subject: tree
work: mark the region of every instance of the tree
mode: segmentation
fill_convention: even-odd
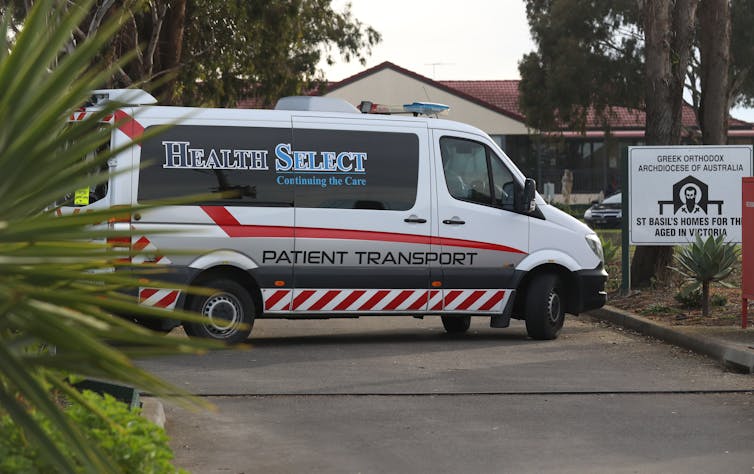
[[[285,95],[300,94],[323,83],[324,75],[316,66],[323,57],[329,64],[334,61],[334,50],[340,51],[346,61],[356,59],[363,63],[372,46],[380,40],[379,34],[352,17],[349,4],[341,14],[333,11],[329,0],[255,0],[230,4],[213,0],[190,0],[186,16],[192,19],[185,32],[184,49],[189,59],[184,61],[178,79],[179,94],[184,102],[226,105],[234,105],[239,98],[253,96],[268,104]]]
[[[731,23],[731,50],[730,83],[731,91],[729,98],[731,106],[735,104],[754,106],[754,74],[751,73],[754,66],[754,29],[750,27],[754,22],[754,6],[750,0],[732,0],[730,9]]]
[[[218,0],[99,0],[90,7],[87,16],[75,33],[73,42],[80,41],[96,32],[103,20],[116,14],[116,7],[127,14],[127,19],[107,50],[95,61],[113,65],[124,55],[136,49],[138,53],[134,60],[117,68],[118,73],[108,81],[107,87],[128,87],[138,84],[159,96],[162,103],[214,106],[234,106],[240,98],[254,97],[267,104],[284,95],[299,94],[324,84],[324,73],[316,67],[322,58],[331,64],[337,51],[346,61],[357,60],[363,63],[372,46],[380,41],[380,33],[352,17],[349,3],[342,12],[334,11],[329,0],[252,0],[233,2]],[[32,0],[13,0],[0,7],[0,12],[15,5],[16,24]]]
[[[102,153],[88,162],[112,131],[102,122],[118,105],[112,104],[75,126],[66,125],[66,118],[89,98],[90,91],[100,87],[113,71],[91,67],[92,60],[119,28],[118,17],[103,22],[97,33],[70,47],[71,33],[84,21],[87,10],[67,9],[64,1],[38,0],[13,34],[8,33],[7,15],[0,24],[0,181],[0,411],[9,414],[24,433],[24,439],[38,447],[41,455],[63,472],[112,472],[115,465],[85,439],[76,425],[61,412],[60,398],[74,399],[96,414],[103,415],[72,388],[71,381],[82,376],[130,384],[165,397],[177,390],[137,367],[130,358],[162,353],[197,352],[214,346],[205,341],[165,338],[112,315],[116,312],[167,318],[168,314],[143,307],[121,291],[144,284],[122,272],[109,271],[123,254],[93,240],[125,235],[92,227],[131,210],[119,209],[57,216],[49,206],[69,191],[101,182],[106,176],[91,172],[120,150]],[[50,424],[67,449],[62,449],[40,428],[39,417]],[[196,316],[184,314],[176,317],[202,321]]]
[[[683,93],[685,79],[691,56],[697,0],[647,0],[641,3],[645,44],[645,81],[646,127],[645,136],[647,145],[679,145],[681,140]],[[669,246],[638,246],[631,263],[631,286],[647,286],[653,277],[661,278],[666,274],[673,257],[673,248]]]
[[[698,36],[701,78],[700,104],[698,116],[704,144],[727,144],[729,110],[731,106],[730,68],[731,60],[731,15],[730,0],[704,0],[699,3],[699,32]]]
[[[698,0],[651,0],[608,2],[584,0],[527,0],[527,15],[538,50],[524,57],[519,66],[521,74],[521,106],[531,127],[542,130],[559,130],[562,126],[583,131],[588,113],[595,113],[605,124],[610,115],[610,105],[643,109],[646,113],[646,144],[671,145],[680,143],[684,83],[693,93],[705,144],[726,143],[728,110],[733,103],[750,103],[754,94],[754,79],[750,71],[754,56],[754,37],[750,27],[754,14],[754,3],[743,0],[705,0],[697,10]],[[670,261],[673,252],[667,247],[639,247],[632,262],[632,285],[641,286],[662,275]],[[731,54],[727,55],[726,28],[728,23],[732,24],[730,31]]]
[[[521,97],[520,105],[526,116],[528,125],[537,130],[556,130],[562,127],[583,131],[587,124],[587,117],[592,111],[606,125],[609,121],[610,114],[609,105],[640,107],[643,96],[637,86],[643,78],[640,37],[636,29],[638,14],[634,0],[620,0],[612,2],[593,0],[569,0],[565,1],[527,0],[527,16],[533,38],[538,46],[538,50],[524,56],[519,64]]]

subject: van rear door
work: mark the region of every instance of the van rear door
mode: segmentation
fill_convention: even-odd
[[[140,220],[133,222],[135,247],[152,251],[151,260],[156,263],[170,263],[190,274],[218,266],[225,266],[249,272],[259,284],[266,312],[287,312],[290,306],[293,280],[293,189],[277,184],[272,151],[280,144],[291,143],[290,122],[237,120],[223,122],[197,119],[170,127],[158,136],[144,142],[141,148],[141,166],[134,196],[139,202],[179,198],[203,194],[218,193],[197,203],[160,207],[143,213]],[[144,119],[144,127],[158,126],[165,121]],[[165,250],[179,250],[175,255],[165,255]]]
[[[284,153],[292,157],[293,166],[290,175],[295,181],[295,222],[296,226],[295,249],[299,257],[294,266],[295,294],[292,310],[298,312],[356,313],[407,313],[425,311],[429,300],[429,268],[439,249],[430,243],[431,215],[427,128],[413,121],[397,126],[395,121],[366,120],[330,120],[294,115],[292,148]]]

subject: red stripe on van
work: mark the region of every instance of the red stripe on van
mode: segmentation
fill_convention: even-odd
[[[324,295],[314,304],[308,310],[315,311],[320,310],[339,294],[342,292],[339,290],[330,290]]]
[[[429,298],[429,292],[425,291],[413,304],[409,306],[408,310],[418,310],[423,308],[424,306],[428,304]]]
[[[352,292],[332,310],[337,311],[341,311],[348,310],[351,305],[363,295],[367,292],[364,290],[356,290]]]
[[[511,247],[492,243],[466,240],[440,237],[431,237],[431,244],[435,245],[452,246],[456,247],[473,248],[483,250],[489,250],[513,253],[526,254],[524,251]]]
[[[142,302],[146,300],[150,297],[154,295],[160,289],[154,288],[145,288],[147,289],[142,289],[139,293],[139,298],[140,302]]]
[[[128,136],[130,139],[134,140],[142,136],[144,132],[144,127],[130,115],[121,110],[117,110],[114,115],[116,124],[119,130]]]
[[[430,310],[434,311],[443,309],[443,299],[441,298]],[[441,292],[438,290],[431,290],[430,293],[430,299],[434,298],[438,294]]]
[[[169,306],[174,303],[180,293],[177,291],[171,291],[169,294],[157,302],[154,306],[161,308],[165,308]]]
[[[388,310],[392,310],[396,309],[396,308],[413,294],[414,294],[414,290],[404,290],[396,297],[386,305],[384,309]]]
[[[505,291],[498,291],[484,304],[478,309],[482,311],[486,311],[491,309],[498,303],[502,300],[505,294]]]
[[[370,310],[378,303],[388,294],[391,293],[387,290],[380,290],[375,293],[371,298],[360,307],[357,309],[362,310]]]
[[[485,291],[474,291],[471,295],[467,297],[464,301],[460,303],[457,309],[460,310],[465,310],[470,308],[472,304],[476,302],[480,298],[484,295]]]
[[[446,307],[450,305],[458,296],[462,294],[462,291],[456,290],[452,290],[454,291],[449,291],[447,295],[445,295],[443,302],[443,307]]]
[[[290,290],[278,290],[269,297],[265,302],[265,310],[269,310],[273,307],[284,297],[290,293]]]
[[[387,242],[410,243],[428,245],[439,245],[499,251],[513,253],[525,254],[526,252],[512,247],[485,242],[421,235],[356,230],[299,227],[295,229],[291,227],[281,226],[269,226],[243,225],[223,206],[200,206],[206,214],[231,237],[266,237],[291,238],[295,237],[299,238],[357,240]]]
[[[296,310],[312,296],[316,292],[313,290],[305,290],[300,293],[294,298],[293,303],[292,310]]]
[[[261,237],[294,238],[294,228],[285,226],[270,226],[242,225],[237,220],[225,207],[219,206],[201,206],[205,213],[219,226],[225,231],[228,236],[232,238],[249,237]]]
[[[145,248],[151,243],[150,240],[143,236],[137,240],[133,245],[133,249],[137,251],[143,250]]]

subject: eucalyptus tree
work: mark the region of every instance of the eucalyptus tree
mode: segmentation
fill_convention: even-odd
[[[593,114],[609,129],[611,106],[628,107],[646,111],[646,143],[652,145],[676,145],[681,141],[684,88],[689,91],[698,114],[705,145],[726,143],[729,108],[734,104],[751,104],[754,100],[754,79],[750,65],[754,63],[754,36],[750,23],[754,16],[754,3],[744,0],[619,0],[612,2],[593,0],[527,0],[527,16],[537,50],[524,56],[519,65],[521,76],[521,106],[532,128],[545,131],[566,128],[585,131],[588,114]],[[632,285],[641,286],[664,274],[672,258],[672,247],[639,247],[633,258],[631,272]]]
[[[380,41],[380,33],[353,17],[348,3],[341,12],[332,8],[330,0],[249,0],[228,2],[224,0],[101,0],[89,3],[87,17],[73,32],[72,41],[79,41],[95,33],[106,19],[115,15],[116,10],[127,15],[125,23],[96,61],[114,64],[124,55],[136,50],[137,54],[133,61],[117,66],[115,75],[107,81],[110,87],[128,87],[138,83],[160,96],[162,104],[234,106],[240,98],[254,97],[265,103],[271,103],[281,96],[301,93],[324,85],[324,72],[317,68],[321,60],[331,63],[340,55],[346,61],[357,60],[363,64],[372,47]],[[15,8],[17,25],[24,11],[37,0],[1,0],[0,9]],[[72,1],[74,6],[82,2]]]

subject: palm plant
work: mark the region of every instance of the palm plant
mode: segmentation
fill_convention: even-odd
[[[734,243],[724,242],[724,236],[710,236],[705,240],[697,233],[694,241],[673,256],[677,267],[669,267],[684,276],[688,282],[692,284],[691,291],[697,290],[701,285],[702,299],[702,313],[705,317],[709,315],[710,287],[711,282],[719,282],[726,286],[730,286],[721,280],[729,276],[738,257],[738,248]]]
[[[101,86],[111,71],[89,68],[93,58],[118,28],[117,19],[63,55],[72,33],[83,18],[92,2],[36,1],[19,34],[10,40],[7,16],[0,26],[0,226],[0,412],[7,412],[50,463],[60,467],[61,472],[112,472],[112,464],[85,439],[77,427],[63,413],[57,399],[68,396],[95,411],[70,385],[70,379],[82,376],[126,383],[162,396],[181,392],[135,366],[130,358],[149,354],[195,352],[211,346],[207,342],[163,337],[111,314],[147,314],[164,318],[164,313],[139,306],[119,290],[140,286],[125,272],[110,272],[118,253],[91,240],[112,236],[112,231],[95,226],[125,211],[121,209],[55,216],[48,206],[67,192],[103,181],[103,176],[88,174],[92,167],[105,162],[113,153],[101,153],[94,162],[83,160],[105,142],[109,133],[98,120],[111,112],[114,105],[103,108],[101,115],[72,127],[65,126],[67,116],[87,100],[90,91]],[[41,430],[32,413],[45,417],[68,444],[69,457]]]

